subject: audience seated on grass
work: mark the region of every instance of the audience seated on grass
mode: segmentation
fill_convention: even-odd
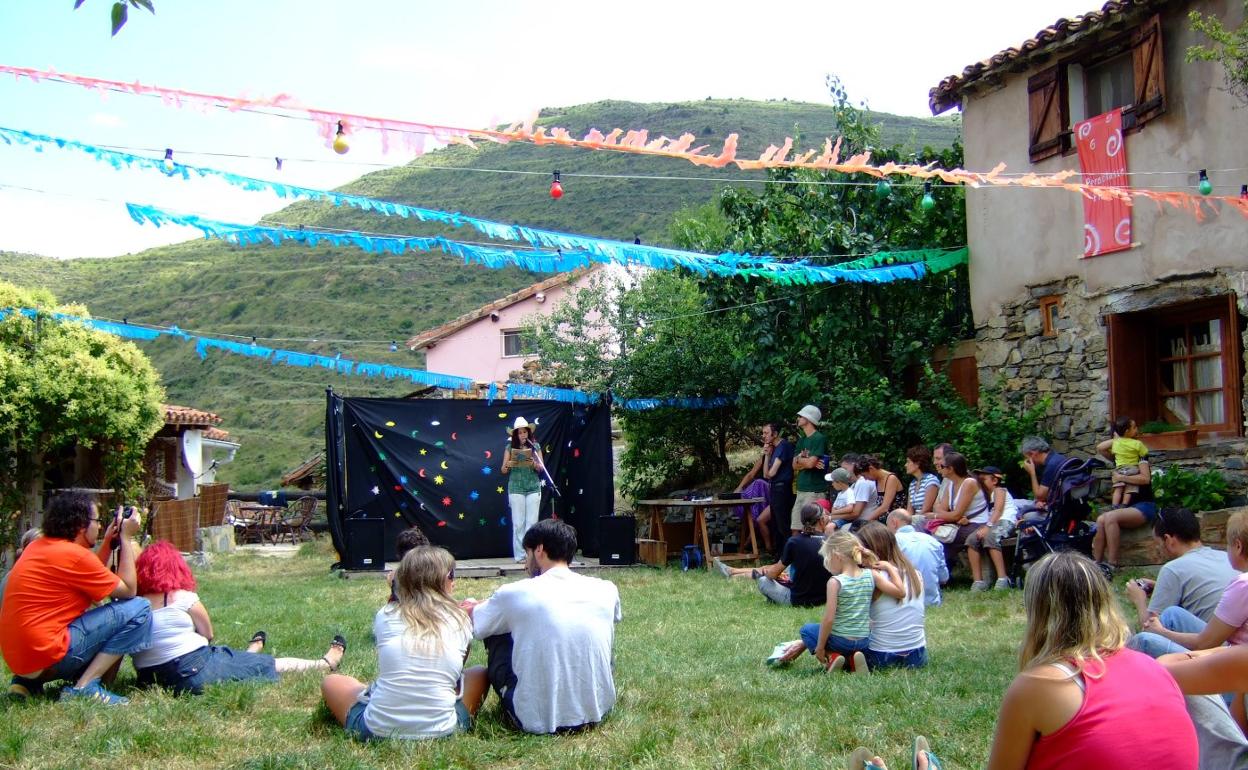
[[[336,720],[356,739],[425,739],[442,737],[470,728],[488,687],[484,668],[463,669],[472,641],[471,622],[466,612],[452,599],[455,561],[449,552],[439,547],[419,546],[405,553],[394,574],[397,611],[404,621],[404,631],[378,644],[378,678],[369,686],[345,674],[329,674],[322,683],[323,700]]]
[[[880,522],[868,522],[857,535],[864,546],[879,557],[881,561],[895,567],[905,593],[901,599],[885,594],[878,586],[873,593],[870,614],[869,646],[865,654],[870,670],[892,667],[919,668],[927,665],[924,588],[922,577],[900,549],[893,532]]]
[[[514,728],[537,734],[578,731],[595,725],[608,715],[616,700],[613,666],[614,630],[622,615],[618,590],[612,582],[574,573],[568,566],[577,549],[576,529],[561,520],[546,519],[531,527],[522,538],[529,578],[500,587],[490,598],[480,602],[466,601],[461,604],[472,617],[474,635],[486,645],[489,682],[501,699],[504,717]]]
[[[1157,662],[1124,646],[1129,633],[1108,581],[1093,562],[1077,552],[1065,551],[1043,557],[1029,572],[1023,593],[1027,623],[1019,659],[1020,671],[1003,696],[987,767],[991,770],[1065,770],[1071,768],[1166,768],[1170,770],[1196,770],[1198,766],[1197,736],[1178,685]],[[939,768],[927,753],[926,741],[916,741],[914,767]],[[887,768],[878,757],[872,758],[872,767]],[[854,761],[861,762],[863,754],[855,752]]]
[[[1149,615],[1140,632],[1131,641],[1131,646],[1154,657],[1170,653],[1217,648],[1225,644],[1238,646],[1248,644],[1248,573],[1242,573],[1248,566],[1248,512],[1241,511],[1231,516],[1226,524],[1227,550],[1224,556],[1232,569],[1238,573],[1226,586],[1211,617],[1207,622],[1192,612],[1177,606],[1168,607],[1158,616]],[[1142,590],[1144,585],[1136,584],[1135,590]],[[1225,574],[1218,570],[1215,574]]]
[[[827,521],[825,509],[817,503],[807,503],[801,512],[802,532],[789,538],[785,545],[779,561],[761,568],[732,568],[717,558],[713,561],[716,567],[726,577],[749,577],[757,582],[759,589],[767,599],[778,604],[805,607],[819,606],[825,602],[829,574],[825,568],[819,550],[823,540],[822,534]],[[792,573],[787,585],[780,580],[787,570]]]
[[[821,622],[804,624],[799,631],[800,639],[789,644],[777,663],[785,664],[799,657],[808,648],[828,672],[839,671],[846,668],[858,674],[867,674],[869,670],[865,655],[869,645],[871,599],[876,589],[899,600],[905,598],[905,587],[895,566],[879,560],[874,553],[864,548],[854,535],[844,530],[829,532],[820,550],[826,568],[832,576],[827,585],[826,607]]]
[[[944,546],[947,563],[951,572],[958,553],[966,547],[967,539],[989,522],[990,512],[988,502],[978,481],[970,476],[965,457],[956,451],[945,452],[943,464],[938,468],[948,485],[943,486],[938,496],[933,517],[928,523],[929,530]]]
[[[893,532],[901,550],[918,571],[923,580],[926,606],[941,605],[941,587],[948,582],[950,575],[944,555],[943,545],[929,534],[915,529],[910,513],[904,509],[891,511],[887,519],[887,527]]]
[[[1163,627],[1172,628],[1166,621],[1166,611],[1174,606],[1190,613],[1206,623],[1210,620],[1226,587],[1241,574],[1231,567],[1226,552],[1204,545],[1201,540],[1200,523],[1195,514],[1185,508],[1172,507],[1160,510],[1153,524],[1154,543],[1165,562],[1155,581],[1142,578],[1126,582],[1126,594],[1137,610],[1141,629],[1151,617],[1160,616]]]
[[[341,636],[335,637],[324,657],[316,660],[286,657],[276,658],[262,652],[267,640],[266,632],[256,631],[245,650],[213,645],[214,631],[209,613],[196,592],[196,582],[184,559],[174,546],[166,541],[158,541],[144,550],[136,564],[139,594],[151,605],[151,646],[131,656],[141,685],[155,684],[178,693],[202,694],[207,685],[224,681],[263,680],[276,681],[280,673],[315,670],[336,671],[347,645]]]
[[[102,539],[99,507],[82,493],[64,493],[53,497],[44,513],[42,535],[26,548],[10,573],[0,617],[0,651],[13,675],[9,693],[20,698],[41,694],[45,683],[63,679],[75,683],[61,692],[61,699],[80,697],[110,705],[122,705],[128,700],[109,692],[101,682],[110,683],[125,655],[145,649],[151,642],[151,610],[147,601],[136,597],[135,548],[132,537],[141,527],[141,514],[123,518],[120,507],[109,521]],[[115,541],[118,545],[116,573],[106,567]],[[92,604],[109,598],[118,599],[89,610]]]
[[[375,613],[373,631],[375,644],[379,646],[390,638],[402,634],[406,628],[406,623],[398,609],[398,600],[394,585],[394,573],[391,571],[386,574],[390,592],[386,603]],[[400,562],[409,551],[417,547],[430,545],[428,538],[418,526],[412,526],[399,533],[395,541],[396,560]]]
[[[989,518],[987,523],[980,526],[967,540],[967,553],[973,576],[972,591],[988,591],[988,583],[983,574],[983,553],[987,550],[996,574],[995,589],[1008,589],[1012,586],[1007,576],[1002,548],[1002,542],[1015,534],[1017,527],[1017,510],[1014,498],[1004,484],[1004,474],[995,465],[972,471],[989,506]]]

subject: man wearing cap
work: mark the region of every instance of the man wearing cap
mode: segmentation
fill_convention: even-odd
[[[792,466],[797,475],[795,500],[792,508],[791,523],[791,534],[798,534],[803,529],[799,513],[807,503],[815,503],[820,499],[826,498],[826,485],[822,471],[826,466],[827,444],[825,436],[816,429],[822,418],[820,408],[809,404],[798,411],[796,423],[800,434],[794,447],[795,453]]]
[[[525,561],[525,552],[522,542],[526,531],[538,522],[541,497],[541,481],[538,475],[543,467],[540,446],[533,438],[531,426],[524,417],[517,417],[514,422],[509,442],[505,450],[501,472],[508,476],[508,495],[513,531],[513,558],[518,563]]]

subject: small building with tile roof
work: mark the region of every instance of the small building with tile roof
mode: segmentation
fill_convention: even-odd
[[[175,405],[163,405],[165,424],[148,445],[144,461],[146,472],[145,486],[150,494],[167,496],[182,499],[195,496],[200,485],[213,483],[219,465],[233,461],[240,444],[232,439],[229,433],[218,427],[224,419],[214,413],[190,407]]]

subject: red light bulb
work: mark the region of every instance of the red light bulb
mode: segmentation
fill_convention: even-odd
[[[558,180],[551,183],[550,192],[550,196],[554,199],[558,199],[562,197],[563,193],[563,189],[561,184]]]

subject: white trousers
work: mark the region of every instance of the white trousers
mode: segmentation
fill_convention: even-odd
[[[540,491],[525,495],[521,494],[508,494],[513,530],[513,558],[518,561],[524,559],[525,553],[522,543],[524,535],[528,529],[538,522],[541,496]]]

